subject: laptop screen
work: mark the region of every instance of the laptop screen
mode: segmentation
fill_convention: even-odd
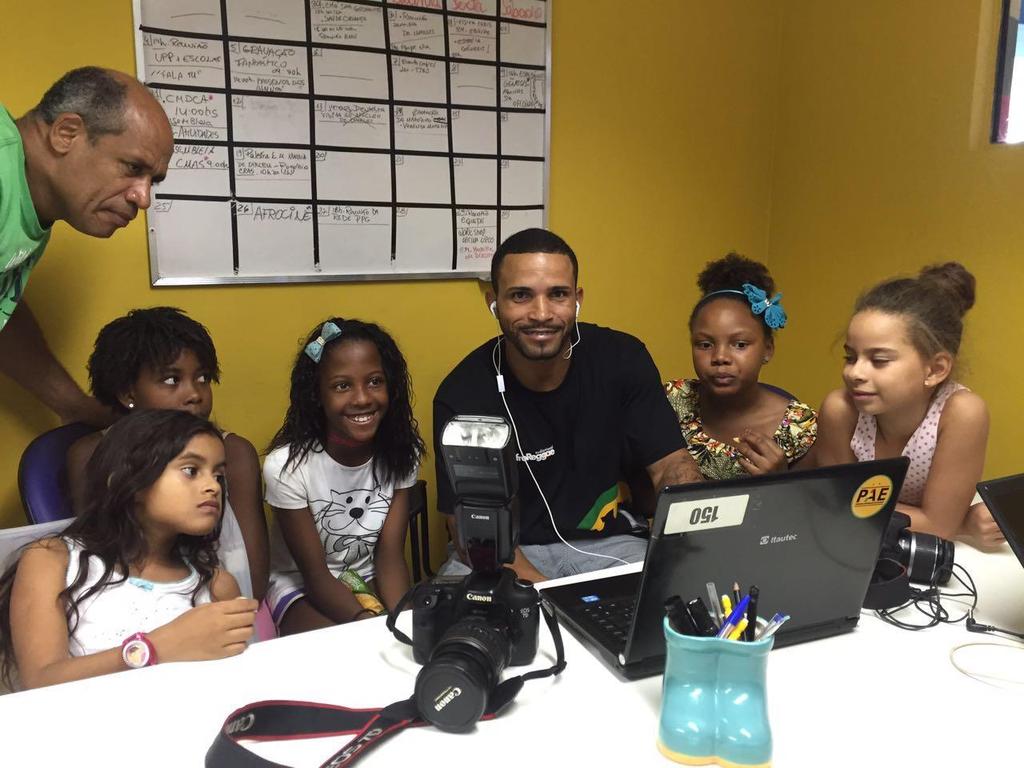
[[[1024,567],[1024,473],[994,480],[984,481],[978,484],[978,490],[1019,561]]]
[[[726,593],[735,582],[744,590],[755,584],[760,588],[760,610],[766,618],[779,611],[793,617],[776,638],[776,646],[850,629],[857,622],[866,590],[878,556],[881,539],[899,494],[909,460],[897,458],[664,489],[660,496],[636,611],[638,624],[658,626],[667,595],[677,593],[685,600],[708,595],[706,584],[713,581],[719,594]],[[663,640],[659,632],[634,634],[625,651],[628,658],[640,658],[663,652]]]

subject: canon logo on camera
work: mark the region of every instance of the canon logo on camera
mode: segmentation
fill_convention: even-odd
[[[435,711],[439,712],[443,709],[456,698],[462,694],[462,689],[458,687],[453,687],[446,690],[435,702],[434,707]]]
[[[492,602],[492,596],[488,594],[480,594],[469,592],[465,594],[467,600],[478,602]]]

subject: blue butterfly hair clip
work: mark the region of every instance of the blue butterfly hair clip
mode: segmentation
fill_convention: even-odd
[[[765,291],[750,283],[744,283],[742,287],[743,291],[750,303],[752,312],[756,315],[764,315],[764,321],[769,328],[776,329],[785,327],[787,320],[787,316],[781,304],[782,293],[777,293],[773,298],[769,299]]]
[[[337,325],[330,321],[323,324],[319,337],[305,346],[304,353],[316,363],[320,362],[325,345],[342,334],[341,330]]]

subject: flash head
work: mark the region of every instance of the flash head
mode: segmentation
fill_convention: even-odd
[[[441,435],[441,448],[446,469],[455,497],[454,511],[460,548],[468,554],[472,568],[478,571],[493,571],[514,560],[519,524],[516,494],[519,476],[515,461],[515,451],[512,428],[503,417],[459,415],[446,422]]]
[[[514,496],[518,487],[518,472],[516,468],[511,427],[505,419],[498,417],[457,415],[447,422],[442,432],[441,443],[446,466],[456,499],[461,501],[506,502]]]

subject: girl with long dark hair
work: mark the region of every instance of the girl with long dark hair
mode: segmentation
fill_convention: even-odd
[[[410,380],[406,362],[391,336],[374,323],[336,317],[314,327],[302,344],[291,374],[290,404],[283,424],[273,439],[264,466],[266,497],[276,516],[271,535],[271,576],[267,602],[282,635],[367,618],[394,607],[410,584],[404,557],[410,489],[416,482],[419,462],[425,450],[412,409]]]
[[[23,688],[33,688],[166,661],[215,659],[240,653],[252,635],[257,601],[241,598],[234,577],[218,567],[215,544],[219,532],[223,500],[224,445],[220,432],[206,420],[181,411],[144,411],[116,422],[102,439],[86,466],[87,504],[60,537],[45,539],[27,547],[16,564],[0,578],[0,646],[3,678],[10,684],[15,665]]]

